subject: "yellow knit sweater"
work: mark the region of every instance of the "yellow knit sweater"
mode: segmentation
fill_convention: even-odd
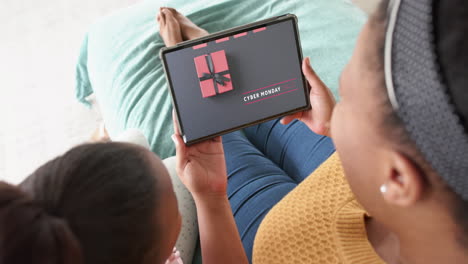
[[[344,264],[365,264],[384,263],[375,252],[367,238],[364,220],[366,213],[355,199],[344,176],[340,161],[337,154],[334,154],[325,162],[310,176],[278,203],[268,214],[262,222],[259,228],[254,242],[253,259],[254,264],[316,263],[325,264],[337,263]]]

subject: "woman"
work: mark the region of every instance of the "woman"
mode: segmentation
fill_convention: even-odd
[[[253,263],[468,263],[468,131],[467,85],[468,4],[464,1],[403,0],[399,1],[383,1],[379,10],[368,22],[360,35],[353,57],[341,76],[340,92],[341,100],[336,105],[330,92],[314,73],[307,58],[303,64],[303,72],[311,86],[312,110],[284,118],[282,122],[290,125],[281,127],[276,121],[245,129],[246,139],[236,132],[223,137],[225,157],[222,153],[208,153],[205,157],[208,171],[221,171],[222,160],[226,158],[229,181],[228,193],[241,236],[248,254],[254,237]],[[180,135],[175,134],[179,173],[184,173],[188,148],[183,145]],[[320,135],[332,137],[337,151],[309,177],[305,177],[333,152],[333,147],[327,143],[328,139],[306,132],[307,128]],[[169,8],[162,23],[175,24],[172,17],[181,16]],[[274,205],[264,220],[264,214]],[[290,121],[298,118],[302,123]]]

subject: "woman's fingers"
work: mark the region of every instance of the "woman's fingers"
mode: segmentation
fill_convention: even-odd
[[[310,100],[312,107],[312,109],[291,115],[284,117],[281,121],[282,124],[288,124],[295,119],[297,119],[303,122],[313,131],[318,134],[324,135],[328,135],[330,118],[335,104],[335,100],[332,93],[317,75],[311,66],[309,57],[304,59],[302,66],[303,75],[305,76],[310,87]]]
[[[280,122],[282,123],[280,124],[286,125],[290,123],[296,119],[300,120],[304,113],[305,112],[299,112],[297,113],[283,117]]]
[[[187,152],[186,147],[181,137],[177,134],[173,134],[171,137],[175,145],[176,155],[176,170],[179,176],[183,175],[182,173],[184,170],[187,163]]]
[[[311,95],[325,96],[329,95],[327,86],[325,85],[317,75],[313,69],[310,63],[310,59],[311,58],[307,57],[303,60],[302,66],[302,70],[307,80],[311,87]]]
[[[176,155],[179,156],[179,153],[180,154],[184,154],[185,150],[185,145],[180,135],[174,134],[171,137],[175,145],[176,151]],[[184,156],[182,155],[180,155],[180,156]]]
[[[313,131],[318,134],[323,135],[330,136],[329,134],[330,122],[334,106],[335,106],[335,100],[333,95],[330,90],[322,81],[317,75],[313,69],[310,64],[310,59],[306,58],[303,63],[303,71],[311,87],[310,95],[310,99],[312,107],[310,118],[311,119],[306,122],[309,127]]]

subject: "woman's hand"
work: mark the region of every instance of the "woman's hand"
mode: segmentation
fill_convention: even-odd
[[[209,196],[226,196],[227,180],[227,176],[224,152],[221,137],[217,137],[191,146],[186,146],[181,138],[176,119],[175,112],[173,112],[174,129],[175,133],[172,137],[176,148],[176,170],[181,180],[195,198],[203,198]]]
[[[280,122],[285,125],[291,123],[295,118],[303,122],[314,132],[319,135],[330,136],[330,122],[334,106],[335,106],[335,100],[333,95],[329,89],[320,79],[310,65],[310,60],[308,57],[303,60],[302,66],[302,70],[311,88],[310,93],[310,100],[312,107],[310,110],[297,113],[284,117]]]

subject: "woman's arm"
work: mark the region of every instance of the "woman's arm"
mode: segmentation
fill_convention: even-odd
[[[219,137],[187,147],[184,143],[180,135],[174,116],[174,123],[175,133],[172,137],[176,147],[176,158],[177,162],[176,167],[177,173],[182,181],[190,191],[196,204],[201,244],[203,262],[208,264],[213,263],[231,263],[240,264],[248,262],[232,213],[227,195],[227,176],[224,153],[221,138]]]

